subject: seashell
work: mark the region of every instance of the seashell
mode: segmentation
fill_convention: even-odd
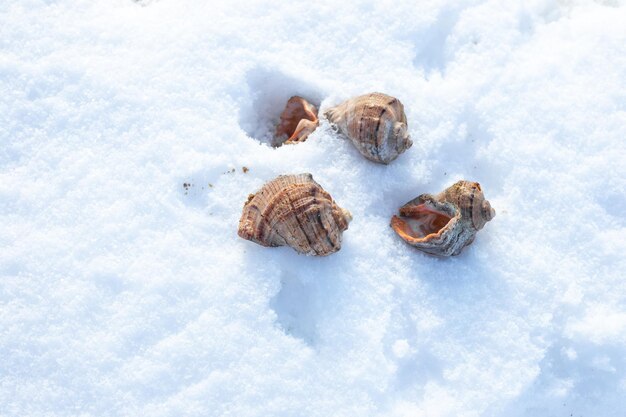
[[[276,129],[275,135],[279,142],[289,144],[303,142],[307,139],[309,134],[313,132],[317,127],[319,123],[316,107],[303,98],[298,96],[293,96],[288,101],[285,108],[280,116],[280,121]]]
[[[381,93],[371,93],[350,99],[326,111],[325,115],[331,123],[335,124],[339,131],[348,137],[361,154],[371,161],[388,164],[413,145],[407,130],[407,121],[403,106],[398,99]]]
[[[472,243],[478,230],[482,229],[486,223],[495,216],[495,211],[484,197],[479,183],[461,180],[454,184],[436,196],[428,194],[423,194],[407,203],[399,209],[399,216],[393,216],[391,220],[391,226],[398,235],[408,243],[420,250],[433,255],[442,256],[458,255],[464,247]]]
[[[313,178],[310,173],[295,175],[282,175],[264,185],[257,193],[250,195],[244,206],[238,229],[239,236],[265,246],[271,247],[288,245],[302,254],[326,256],[337,251],[341,248],[342,232],[347,229],[352,218],[350,213],[337,205],[332,198]]]

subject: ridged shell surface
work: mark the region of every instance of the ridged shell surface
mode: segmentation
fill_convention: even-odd
[[[391,220],[391,226],[398,235],[408,243],[420,250],[433,255],[440,256],[458,255],[464,247],[472,243],[477,232],[483,228],[485,224],[495,216],[495,211],[484,197],[479,183],[461,180],[437,195],[423,194],[401,207],[399,211],[399,216],[393,216]]]
[[[335,124],[340,132],[347,136],[362,155],[375,162],[388,164],[413,145],[407,130],[407,121],[402,103],[396,98],[380,93],[371,93],[350,99],[326,111],[325,115],[331,123]]]
[[[351,218],[350,213],[337,205],[329,194],[313,179],[310,173],[294,175],[282,175],[264,185],[257,193],[250,195],[244,206],[237,233],[241,237],[267,247],[288,246],[303,254],[326,256],[341,249],[342,232],[347,229]]]

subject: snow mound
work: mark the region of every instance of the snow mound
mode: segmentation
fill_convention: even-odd
[[[124,415],[177,416],[623,416],[626,393],[626,163],[626,29],[626,5],[620,1],[552,1],[506,2],[486,0],[399,2],[300,2],[165,0],[59,1],[29,0],[0,3],[0,362],[0,416]],[[245,198],[278,174],[309,172],[354,218],[338,253],[325,258],[303,257],[288,248],[267,249],[237,237],[237,224]],[[397,96],[404,105],[414,146],[387,167],[368,162],[323,120],[304,144],[271,148],[271,133],[286,99],[295,94],[306,96],[323,109],[372,90]],[[460,178],[478,181],[498,214],[458,258],[434,259],[403,243],[388,224],[398,207],[423,192],[438,192]]]

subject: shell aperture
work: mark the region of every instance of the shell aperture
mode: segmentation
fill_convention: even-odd
[[[298,96],[293,96],[288,101],[285,108],[280,116],[280,121],[276,129],[275,136],[280,144],[284,143],[291,144],[305,141],[312,132],[316,129],[319,124],[317,114],[318,112],[316,107],[303,98]]]
[[[485,224],[495,216],[495,211],[484,197],[479,183],[461,180],[452,185],[436,196],[429,194],[423,194],[405,204],[399,210],[399,216],[393,216],[391,220],[391,226],[398,235],[409,244],[424,252],[438,256],[445,256],[458,255],[464,247],[472,243],[477,232],[483,228]]]

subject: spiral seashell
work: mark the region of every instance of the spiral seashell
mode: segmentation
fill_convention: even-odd
[[[388,164],[413,145],[407,130],[407,121],[402,103],[396,98],[380,93],[371,93],[350,99],[326,111],[325,115],[331,123],[336,125],[339,131],[348,137],[361,154],[371,161]]]
[[[399,216],[393,216],[391,220],[391,226],[401,238],[418,249],[427,253],[438,256],[445,256],[458,255],[464,247],[472,243],[477,232],[489,221],[495,216],[495,211],[484,197],[479,183],[461,180],[454,184],[436,196],[428,194],[423,194],[399,208]]]
[[[347,227],[352,218],[349,212],[339,207],[328,193],[313,179],[310,173],[296,175],[282,175],[264,185],[257,193],[250,195],[244,206],[238,229],[239,236],[265,246],[271,247],[288,245],[302,254],[325,256],[340,250],[342,233]]]
[[[293,96],[288,101],[285,108],[280,116],[280,121],[276,129],[275,135],[279,142],[289,144],[303,142],[307,139],[309,134],[313,132],[319,124],[316,107],[303,98],[298,96]]]

